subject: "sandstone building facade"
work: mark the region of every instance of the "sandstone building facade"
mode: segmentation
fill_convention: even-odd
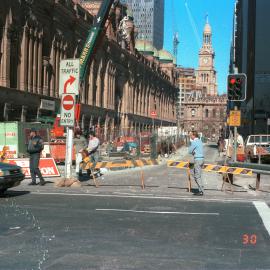
[[[94,17],[76,1],[68,0],[21,1],[17,0],[1,0],[0,8],[0,121],[14,120],[25,121],[52,121],[59,111],[60,104],[59,89],[59,64],[61,59],[78,58],[82,49],[89,29],[93,23]],[[150,57],[146,57],[135,49],[134,32],[134,24],[132,18],[126,15],[126,8],[118,4],[113,6],[106,27],[106,31],[89,65],[86,78],[80,90],[80,101],[82,105],[80,123],[84,129],[94,126],[104,129],[105,139],[117,130],[121,130],[124,134],[138,132],[144,130],[151,130],[152,126],[151,110],[155,110],[157,114],[154,125],[175,125],[176,120],[175,109],[175,103],[177,92],[177,72],[175,66]],[[92,2],[96,5],[100,1],[83,1]]]
[[[203,34],[203,44],[199,54],[199,66],[197,70],[190,68],[179,68],[179,83],[180,93],[178,102],[179,106],[178,116],[182,133],[186,133],[192,130],[196,130],[202,133],[203,136],[208,138],[215,139],[222,135],[226,119],[227,103],[227,95],[217,95],[217,83],[216,72],[214,66],[214,58],[215,54],[212,45],[212,34],[211,27],[207,20]]]

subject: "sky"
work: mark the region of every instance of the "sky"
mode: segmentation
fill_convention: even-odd
[[[230,53],[230,48],[232,36],[233,13],[235,0],[165,0],[165,8],[164,39],[164,48],[172,53],[173,53],[173,33],[178,31],[180,43],[178,47],[177,64],[186,67],[198,68],[198,54],[202,44],[203,31],[206,19],[206,15],[208,14],[208,20],[212,29],[212,42],[215,54],[214,66],[217,72],[218,90],[219,94],[226,93],[226,83],[228,72]]]

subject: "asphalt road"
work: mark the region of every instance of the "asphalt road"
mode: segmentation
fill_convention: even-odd
[[[12,196],[0,197],[0,269],[6,270],[37,269],[64,270],[73,269],[100,269],[104,270],[129,269],[170,269],[174,270],[179,269],[270,269],[270,237],[253,202],[225,202],[199,200],[159,198],[147,197],[136,197],[111,195],[70,193],[57,194],[49,193],[38,194],[14,192]]]

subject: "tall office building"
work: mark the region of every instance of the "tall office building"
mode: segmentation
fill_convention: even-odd
[[[131,10],[133,14],[135,24],[138,29],[138,34],[137,39],[142,39],[150,41],[153,45],[153,46],[159,50],[163,48],[164,28],[164,0],[125,0],[125,2]]]
[[[270,18],[269,14],[270,10],[270,0],[238,0],[236,5],[235,30],[232,49],[231,68],[235,67],[238,69],[238,73],[245,73],[247,76],[247,98],[245,102],[241,102],[240,104],[243,116],[242,122],[244,127],[242,131],[244,135],[256,133],[267,133],[267,119],[270,118],[270,90],[269,92],[270,86],[270,36],[268,33],[267,27],[270,23]]]

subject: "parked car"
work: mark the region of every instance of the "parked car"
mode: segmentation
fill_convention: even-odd
[[[260,155],[261,157],[261,161],[264,162],[268,163],[270,160],[270,135],[266,135],[262,134],[263,135],[249,135],[246,140],[245,145],[245,150],[246,156],[248,161],[253,162],[257,162],[259,158]]]
[[[11,188],[19,185],[21,181],[25,178],[25,176],[22,171],[21,167],[14,165],[0,162],[0,193],[6,192],[5,191],[9,188]]]

